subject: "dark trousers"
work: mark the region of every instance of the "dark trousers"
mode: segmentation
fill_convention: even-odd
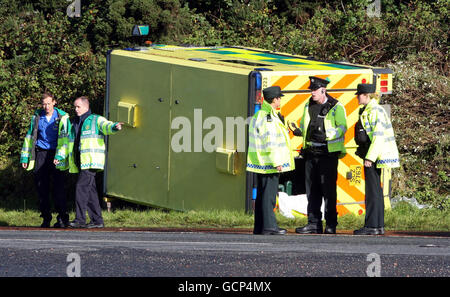
[[[80,170],[77,181],[76,186],[76,195],[75,199],[76,205],[76,215],[75,222],[82,224],[86,224],[86,211],[87,211],[91,221],[91,223],[99,224],[103,224],[103,221],[95,179],[96,173],[95,171],[87,170]]]
[[[308,202],[307,211],[309,224],[321,225],[322,215],[321,208],[323,196],[325,207],[325,215],[326,225],[330,227],[335,227],[337,224],[337,210],[336,206],[337,200],[336,184],[337,180],[337,174],[338,158],[337,154],[331,154],[317,155],[307,154],[305,157],[305,185]]]
[[[37,189],[39,200],[39,208],[41,213],[41,217],[49,221],[52,219],[50,203],[50,183],[52,177],[53,179],[53,199],[55,208],[58,214],[58,218],[66,222],[68,221],[65,186],[65,173],[57,169],[56,168],[53,162],[55,154],[55,150],[42,150],[38,148],[36,150],[34,174],[35,180],[35,184]]]
[[[366,208],[365,223],[365,227],[378,228],[384,227],[384,200],[380,177],[381,173],[381,169],[376,168],[376,163],[372,163],[372,167],[364,167],[365,181],[365,204]]]
[[[254,234],[260,234],[264,230],[277,230],[278,228],[274,211],[276,204],[276,196],[278,191],[279,177],[278,172],[273,174],[257,174],[257,197],[255,203],[255,207]]]

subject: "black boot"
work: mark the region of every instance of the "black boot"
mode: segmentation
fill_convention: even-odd
[[[54,225],[53,227],[56,228],[64,228],[68,227],[68,221],[67,223],[63,223],[65,222],[59,217],[58,216],[57,221]]]
[[[278,228],[276,229],[267,229],[263,230],[262,235],[284,235],[288,232],[287,231],[286,229]]]
[[[323,233],[323,229],[322,224],[314,224],[308,223],[307,225],[303,227],[299,227],[295,229],[295,232],[301,234],[321,234]]]
[[[363,227],[363,228],[356,230],[352,233],[355,235],[384,235],[384,228],[377,228],[367,227]]]
[[[336,227],[334,226],[328,226],[328,224],[325,228],[325,229],[324,233],[327,234],[336,234]]]
[[[57,216],[57,221],[54,225],[54,228],[67,228],[69,225],[69,216],[66,214],[61,214]]]
[[[43,222],[40,227],[43,228],[50,228],[50,223],[52,219],[52,218],[51,214],[50,216],[46,215],[47,216],[41,215],[42,218],[43,216]]]

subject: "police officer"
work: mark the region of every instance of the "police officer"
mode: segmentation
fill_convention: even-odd
[[[329,81],[318,77],[310,76],[310,83],[311,97],[305,105],[299,128],[291,123],[290,129],[294,131],[294,135],[303,136],[303,146],[302,151],[305,161],[305,184],[308,203],[307,210],[308,220],[308,224],[303,227],[296,228],[296,232],[302,234],[312,233],[317,234],[323,233],[321,206],[323,197],[325,204],[325,218],[326,222],[325,233],[336,234],[337,216],[337,211],[336,207],[337,199],[336,187],[338,159],[345,155],[344,136],[347,129],[346,114],[344,106],[334,98],[327,94],[326,89]]]
[[[76,185],[76,216],[74,221],[70,222],[69,226],[75,228],[103,228],[104,226],[95,180],[96,172],[104,169],[106,149],[104,139],[105,135],[113,134],[122,129],[122,123],[115,123],[107,120],[103,117],[92,113],[89,107],[89,99],[84,96],[77,98],[74,102],[76,116],[70,119],[70,124],[67,130],[62,133],[61,142],[58,146],[54,162],[61,170],[69,169],[69,173],[78,173]],[[86,210],[91,220],[90,223],[86,225]]]
[[[290,147],[290,139],[288,134],[288,130],[279,114],[275,111],[280,108],[282,95],[280,87],[276,86],[272,86],[263,90],[263,95],[264,99],[260,110],[253,116],[249,125],[249,144],[247,160],[247,171],[256,173],[257,177],[257,197],[255,203],[255,209],[254,234],[258,234],[281,235],[286,234],[286,230],[278,227],[274,213],[280,173],[290,171],[295,168],[293,156]]]
[[[52,219],[49,196],[50,188],[50,181],[53,177],[53,196],[55,207],[58,213],[57,220],[53,227],[62,228],[67,227],[69,218],[66,206],[65,179],[64,173],[56,169],[52,161],[55,155],[58,139],[58,133],[68,123],[68,115],[62,110],[55,107],[56,102],[52,94],[48,93],[43,93],[41,101],[42,109],[37,109],[32,117],[29,129],[26,135],[22,149],[20,161],[24,169],[30,170],[34,170],[35,182],[39,199],[39,207],[43,220],[41,227],[48,228]]]
[[[384,235],[384,200],[380,177],[381,173],[381,168],[392,168],[399,167],[399,156],[392,125],[386,112],[377,102],[376,84],[359,84],[357,87],[358,102],[362,106],[359,112],[359,120],[355,126],[355,141],[358,145],[356,153],[364,162],[365,188],[365,199],[366,211],[364,228],[353,231],[355,235]]]

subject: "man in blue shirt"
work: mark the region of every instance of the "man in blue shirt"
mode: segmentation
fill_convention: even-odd
[[[45,150],[55,150],[57,142],[58,134],[58,126],[57,124],[58,114],[54,107],[52,111],[42,110],[39,115],[40,116],[38,128],[38,135],[36,145],[39,148]],[[47,114],[47,112],[51,112],[51,115]]]
[[[57,145],[59,131],[61,127],[65,125],[68,119],[68,115],[63,111],[55,107],[56,102],[52,95],[44,92],[41,102],[43,108],[36,111],[31,120],[30,127],[26,136],[22,150],[20,161],[24,169],[30,170],[34,170],[35,181],[39,199],[39,206],[43,220],[41,227],[48,228],[52,219],[49,196],[50,188],[50,178],[53,177],[53,186],[55,207],[58,213],[57,221],[53,227],[62,228],[68,226],[69,217],[67,213],[65,186],[65,172],[57,170],[53,162]]]

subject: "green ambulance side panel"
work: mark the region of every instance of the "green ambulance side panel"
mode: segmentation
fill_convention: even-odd
[[[237,153],[235,164],[238,169],[235,175],[220,172],[216,167],[217,152],[208,152],[216,141],[223,142],[217,146],[232,149],[237,149],[237,130],[232,140],[227,143],[226,134],[226,127],[227,117],[246,119],[247,115],[248,77],[240,75],[204,69],[196,69],[180,66],[173,66],[173,98],[179,103],[173,105],[171,118],[186,117],[191,124],[191,147],[189,152],[175,152],[170,148],[170,171],[169,196],[168,207],[175,209],[222,209],[245,210],[245,165],[246,160],[245,145],[242,152]],[[214,133],[214,128],[222,131],[222,139],[210,139],[207,134]],[[180,130],[172,130],[172,136]]]
[[[117,134],[108,138],[108,153],[106,183],[107,194],[137,203],[165,206],[167,202],[168,192],[168,153],[170,113],[170,87],[171,79],[170,68],[164,64],[150,61],[134,59],[115,55],[111,55],[109,110],[110,120],[118,121],[118,105],[119,101],[136,104],[136,128],[126,126]],[[166,101],[158,102],[158,98],[162,98]]]
[[[109,117],[115,122],[125,115],[118,105],[134,107],[134,122],[129,125],[125,125],[123,130],[108,138],[108,156],[105,183],[105,194],[135,203],[179,210],[201,210],[214,209],[245,210],[246,182],[245,164],[246,160],[245,135],[241,152],[233,154],[234,173],[220,171],[217,167],[218,157],[222,156],[216,152],[215,146],[233,151],[238,149],[238,130],[245,131],[234,127],[234,136],[227,139],[226,132],[227,117],[243,121],[247,119],[248,91],[248,72],[236,73],[194,66],[200,62],[177,65],[175,61],[154,61],[149,58],[141,59],[137,56],[117,54],[113,51],[110,58]],[[223,138],[211,139],[212,130],[222,131]],[[172,138],[175,134],[174,146],[181,145],[185,150],[179,152],[172,149]],[[172,122],[184,124],[171,128]]]

